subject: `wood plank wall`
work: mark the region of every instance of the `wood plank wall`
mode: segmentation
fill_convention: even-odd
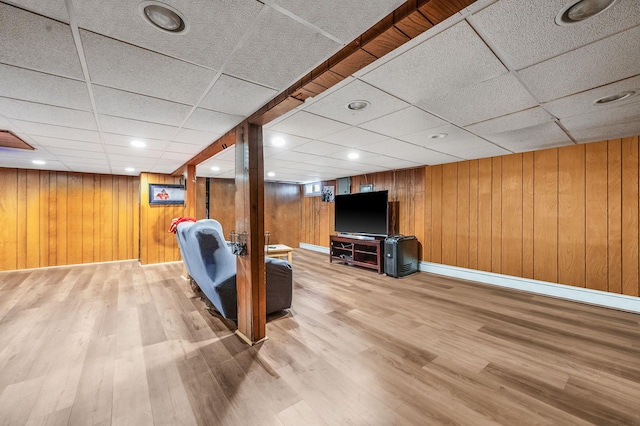
[[[140,258],[141,265],[181,260],[175,234],[169,233],[168,229],[173,218],[185,216],[185,205],[149,205],[149,184],[180,184],[180,178],[162,174],[141,173],[140,178]]]
[[[300,241],[301,205],[300,185],[283,183],[265,182],[264,196],[265,200],[264,230],[270,233],[270,242],[274,244],[283,244],[293,247],[298,247]],[[235,229],[235,182],[231,179],[210,179],[210,218],[218,220],[222,225],[226,238],[228,239],[230,231]],[[204,184],[198,195],[198,199],[204,199],[205,195]]]
[[[352,191],[356,193],[360,183],[374,183],[374,190],[390,189],[390,199],[400,201],[400,233],[417,236],[422,246],[422,259],[426,261],[636,296],[640,294],[639,275],[639,140],[634,137],[505,156],[399,171],[352,177]],[[320,202],[319,197],[305,197],[302,204],[301,242],[328,247],[328,235],[333,229],[333,204]]]
[[[2,221],[0,228],[0,270],[10,270],[131,259],[138,258],[138,177],[0,168],[0,217]]]
[[[329,247],[329,238],[330,234],[334,234],[334,212],[333,203],[326,202],[322,202],[320,196],[302,196],[300,232],[301,242],[325,247]],[[321,182],[325,186],[334,186],[337,192],[337,185],[335,180]]]

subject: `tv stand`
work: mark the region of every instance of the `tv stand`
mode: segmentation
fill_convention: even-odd
[[[382,251],[382,238],[372,237],[367,237],[367,239],[353,238],[355,236],[335,235],[330,235],[330,264],[334,261],[343,262],[350,265],[354,265],[377,270],[379,274],[383,274],[383,264],[384,266]]]

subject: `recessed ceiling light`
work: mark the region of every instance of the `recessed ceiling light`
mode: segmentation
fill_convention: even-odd
[[[212,166],[211,169],[213,171],[219,171],[220,169],[220,167],[216,166]]]
[[[138,148],[142,148],[146,147],[146,143],[142,141],[137,140],[133,140],[129,143],[134,147]]]
[[[363,100],[357,100],[348,104],[347,107],[348,109],[356,111],[362,110],[368,107],[371,104],[367,101]]]
[[[355,152],[352,152],[348,154],[348,158],[354,160],[359,158],[359,154]]]
[[[438,134],[433,134],[428,137],[431,139],[439,139],[444,138],[448,136],[448,134],[444,133],[436,133]]]
[[[284,138],[280,137],[274,137],[271,142],[272,142],[272,145],[275,146],[280,147],[285,145],[285,142]]]
[[[125,171],[129,172],[133,172],[136,170],[132,167],[128,167],[124,169],[126,170]]]
[[[181,13],[174,8],[165,4],[155,1],[143,1],[138,7],[146,21],[151,24],[156,28],[173,34],[183,33],[187,30],[186,22],[181,15]]]
[[[598,99],[593,102],[594,105],[603,105],[624,100],[634,95],[636,93],[633,91],[625,91],[617,94],[603,97]]]
[[[32,163],[38,165],[45,165],[46,163],[45,161],[39,160],[33,160]]]
[[[273,172],[268,172],[267,175],[269,177],[274,177],[276,174]]]
[[[563,8],[556,17],[555,20],[556,24],[561,25],[568,25],[578,23],[597,15],[603,12],[615,4],[616,0],[580,0],[578,1],[574,1]]]

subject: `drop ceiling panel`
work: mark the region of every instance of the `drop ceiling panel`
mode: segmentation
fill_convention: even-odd
[[[511,151],[504,149],[492,144],[486,144],[481,147],[476,148],[465,151],[456,152],[455,155],[468,160],[482,158],[506,155],[511,154]]]
[[[108,165],[102,164],[88,164],[80,162],[68,163],[63,163],[70,169],[74,172],[86,173],[101,174],[112,174],[112,169]]]
[[[215,75],[215,71],[191,64],[160,54],[86,31],[80,31],[85,55],[92,82],[98,84],[154,97],[192,105],[198,101]]]
[[[165,160],[177,161],[181,164],[185,163],[193,157],[193,155],[189,154],[170,152],[165,152],[165,153],[161,155],[160,159]]]
[[[410,151],[406,151],[403,155],[404,159],[410,158],[411,160],[424,165],[434,165],[455,162],[460,161],[462,158],[438,152],[425,148],[416,148]]]
[[[402,4],[404,0],[361,0],[346,2],[339,0],[333,0],[318,2],[311,2],[304,0],[266,0],[266,4],[275,4],[289,11],[315,26],[331,34],[346,44],[353,40]]]
[[[636,102],[640,102],[640,76],[631,78],[566,97],[562,98],[543,104],[543,107],[557,117],[563,118],[590,113],[595,113],[604,110],[614,108]],[[626,91],[635,91],[636,94],[627,99],[607,104],[603,104],[595,105],[594,101],[603,97],[617,94]]]
[[[42,136],[54,138],[75,140],[88,142],[101,143],[98,132],[81,129],[76,129],[67,127],[57,126],[46,124],[14,120],[14,124],[15,122],[23,132],[35,137],[36,136]]]
[[[408,151],[414,150],[417,146],[414,144],[408,143],[400,140],[394,139],[385,139],[384,141],[373,144],[368,145],[362,148],[367,151],[389,156],[394,157],[402,158],[404,153]]]
[[[47,16],[66,23],[69,21],[67,11],[64,0],[43,1],[41,0],[14,0],[10,1],[6,1],[6,3],[12,4],[29,11],[34,12],[40,15]]]
[[[200,104],[201,107],[234,115],[248,116],[264,105],[278,93],[277,91],[269,88],[252,83],[224,74],[216,81],[213,87]]]
[[[206,146],[192,144],[173,142],[167,147],[166,151],[171,153],[175,153],[190,154],[192,157],[203,149]]]
[[[537,63],[613,34],[623,29],[638,25],[640,21],[640,10],[636,0],[620,0],[605,12],[584,22],[566,26],[560,26],[555,23],[555,17],[566,5],[570,4],[571,0],[538,0],[534,1],[502,0],[468,18],[472,24],[498,53],[503,55],[511,65],[518,69]]]
[[[227,65],[225,72],[240,78],[280,90],[287,87],[341,48],[341,45],[294,20],[270,8],[266,8],[252,25],[252,29],[248,35]]]
[[[71,149],[81,151],[104,152],[104,146],[99,142],[94,142],[78,141],[55,138],[44,136],[32,136],[32,139],[37,142],[39,146],[47,149],[47,151],[51,151],[51,148],[58,148]]]
[[[513,75],[508,74],[503,75],[446,95],[437,99],[430,99],[419,104],[419,106],[456,124],[464,126],[518,111],[535,106],[537,103]]]
[[[618,124],[614,124],[596,127],[597,128],[587,127],[579,129],[575,129],[571,131],[571,135],[580,143],[585,143],[597,141],[608,140],[636,136],[640,134],[640,120]]]
[[[140,156],[136,156],[116,154],[109,154],[109,159],[117,162],[130,164],[133,168],[134,167],[142,168],[142,166],[153,166],[157,162],[158,158],[154,157]]]
[[[381,89],[413,104],[432,98],[438,98],[447,94],[495,77],[506,72],[506,68],[502,64],[466,22],[461,22],[449,29],[436,35],[401,55],[364,75],[363,80]]]
[[[504,132],[487,136],[488,139],[500,146],[513,152],[523,152],[532,151],[574,144],[571,140],[555,122],[550,122],[512,131]]]
[[[123,118],[179,126],[186,117],[192,108],[186,105],[123,91],[95,85],[94,84],[93,89],[95,95],[96,105],[99,113]]]
[[[474,137],[475,135],[463,129],[451,124],[448,124],[443,126],[403,136],[398,139],[424,147],[430,145],[444,143],[451,143],[457,140],[468,139]],[[439,134],[443,134],[441,133],[448,135],[444,138],[431,138],[432,135]]]
[[[386,115],[359,125],[359,127],[392,137],[396,137],[421,131],[447,124],[447,122],[435,116],[416,107],[412,106],[411,107]]]
[[[0,2],[0,41],[0,59],[3,63],[71,78],[84,78],[70,29],[68,25],[4,4]],[[11,43],[3,41],[11,39]]]
[[[521,77],[539,101],[544,102],[600,86],[640,74],[640,55],[638,55],[638,41],[640,37],[640,26],[583,47],[520,71]]]
[[[408,107],[410,105],[394,97],[359,80],[355,80],[327,96],[304,107],[304,110],[322,116],[353,125],[357,125]],[[369,106],[362,110],[356,111],[348,109],[346,105],[357,100],[364,100],[370,102]]]
[[[43,123],[69,127],[74,127],[89,130],[97,130],[94,113],[70,109],[5,98],[0,97],[0,110],[6,117],[19,120]]]
[[[476,136],[472,136],[470,137],[443,142],[443,140],[434,140],[434,143],[430,143],[426,145],[429,149],[451,155],[459,157],[462,152],[468,152],[474,150],[481,150],[479,149],[489,150],[493,149],[494,145]]]
[[[48,146],[41,148],[54,155],[59,159],[71,157],[76,158],[78,157],[83,158],[85,157],[93,159],[101,159],[103,162],[106,158],[101,145],[95,144],[85,143],[82,145],[78,142],[78,146],[74,148],[66,145],[56,146]],[[98,147],[101,149],[94,149]]]
[[[222,133],[206,132],[190,129],[182,128],[174,138],[174,141],[178,142],[187,143],[197,144],[207,146],[211,144],[221,137]]]
[[[137,158],[141,157],[149,160],[156,159],[156,160],[160,158],[163,152],[162,150],[152,149],[148,147],[143,149],[132,147],[131,146],[127,147],[112,145],[105,145],[105,148],[108,154],[124,155],[131,158]]]
[[[102,115],[99,117],[103,132],[146,138],[166,140],[171,139],[176,132],[178,128],[169,126],[141,121],[133,120],[110,116]]]
[[[597,141],[595,135],[599,133],[598,129],[602,127],[613,126],[629,123],[633,123],[639,121],[640,113],[640,102],[636,102],[630,104],[613,108],[605,109],[588,114],[561,119],[562,124],[577,141],[584,142]],[[595,136],[589,136],[591,131]],[[574,133],[579,136],[577,138]]]
[[[154,27],[144,19],[138,9],[139,2],[132,2],[128,0],[112,0],[107,2],[98,2],[76,1],[74,4],[79,27],[180,59],[214,69],[218,69],[223,65],[242,36],[252,25],[255,18],[263,6],[258,1],[246,0],[231,1],[221,0],[204,0],[184,1],[173,5],[184,17],[189,28],[187,32],[177,35],[164,32]]]
[[[278,150],[292,149],[296,147],[301,145],[306,144],[311,141],[311,139],[288,134],[281,133],[270,130],[263,128],[263,143],[264,147],[271,147]],[[275,145],[273,141],[276,137],[282,138],[285,142],[283,146],[279,146]]]
[[[91,111],[92,109],[86,83],[79,81],[7,65],[0,64],[0,96],[76,109]]]
[[[343,131],[320,138],[324,141],[343,146],[353,148],[361,148],[366,149],[367,146],[388,139],[388,137],[384,135],[355,127],[351,127]]]
[[[171,141],[137,137],[122,135],[107,133],[103,133],[103,138],[106,145],[113,145],[128,148],[132,148],[131,142],[135,140],[146,143],[146,148],[136,148],[141,154],[147,149],[158,151],[164,151],[169,145]]]
[[[406,169],[420,167],[422,166],[422,164],[404,159],[391,158],[387,158],[385,162],[382,165],[388,169],[391,170]]]
[[[217,154],[212,158],[217,159],[218,159],[235,163],[235,145],[231,145],[222,151]]]
[[[308,143],[303,145],[293,148],[293,151],[317,155],[328,155],[345,150],[343,146],[333,144],[320,141],[312,141]]]
[[[0,167],[12,168],[29,169],[43,170],[62,171],[69,171],[70,169],[62,163],[58,161],[49,160],[46,165],[34,165],[31,158],[26,158],[24,155],[19,157],[12,157],[4,156],[5,152],[0,152],[3,155],[0,155]]]
[[[269,158],[301,163],[302,162],[309,162],[314,159],[318,157],[318,156],[310,154],[292,151],[284,151]]]
[[[465,126],[465,129],[480,136],[484,136],[502,132],[511,131],[553,121],[553,119],[542,107],[535,107],[529,109],[506,115],[492,119],[467,126]]]
[[[340,122],[322,117],[303,111],[299,111],[274,125],[268,127],[269,130],[303,137],[310,139],[321,139],[326,140],[326,136],[348,129],[350,126]]]
[[[224,134],[238,124],[243,120],[243,116],[231,115],[222,113],[199,108],[194,111],[184,125],[185,128],[220,134]]]

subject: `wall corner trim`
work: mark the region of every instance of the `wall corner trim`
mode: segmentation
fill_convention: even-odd
[[[422,261],[419,265],[420,271],[434,274],[502,287],[578,302],[632,312],[640,313],[640,298],[636,297],[583,288],[536,280],[481,271]]]

